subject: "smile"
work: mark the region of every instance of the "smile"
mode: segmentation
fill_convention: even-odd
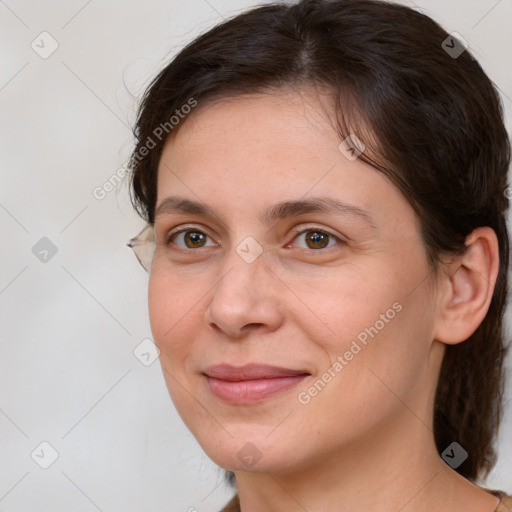
[[[219,365],[208,368],[204,373],[210,390],[218,399],[231,404],[248,404],[261,401],[296,385],[310,375],[308,371],[282,368],[266,365],[249,365],[241,367],[235,367],[228,365]]]

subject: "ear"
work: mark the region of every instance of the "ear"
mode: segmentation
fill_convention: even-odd
[[[436,325],[435,339],[446,344],[456,344],[464,341],[472,335],[486,316],[493,294],[499,268],[499,247],[496,233],[489,227],[479,227],[467,236],[465,243],[466,248],[463,254],[458,256],[447,266],[439,284],[440,298],[440,309]]]

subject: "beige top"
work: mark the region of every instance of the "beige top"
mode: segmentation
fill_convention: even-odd
[[[500,498],[500,501],[496,508],[493,512],[512,512],[512,497],[508,495],[501,491],[492,490],[488,489],[483,489]],[[232,499],[220,512],[241,512],[238,496],[237,493]]]
[[[511,512],[512,510],[512,497],[506,494],[501,491],[494,491],[488,490],[486,491],[490,492],[499,498],[500,498],[500,502],[496,508],[494,512]]]

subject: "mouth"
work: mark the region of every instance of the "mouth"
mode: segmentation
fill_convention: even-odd
[[[254,364],[238,367],[226,364],[221,364],[207,368],[203,373],[206,378],[211,393],[219,399],[230,404],[248,404],[264,400],[280,392],[287,390],[296,385],[311,374],[305,370],[298,370],[267,365],[258,365]]]

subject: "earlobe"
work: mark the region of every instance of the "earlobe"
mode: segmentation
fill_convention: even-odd
[[[442,294],[435,334],[435,339],[446,344],[456,344],[464,341],[472,335],[486,316],[493,294],[499,268],[499,249],[497,237],[494,231],[488,227],[479,227],[466,237],[466,251],[451,262],[442,277],[443,282],[440,288]]]

